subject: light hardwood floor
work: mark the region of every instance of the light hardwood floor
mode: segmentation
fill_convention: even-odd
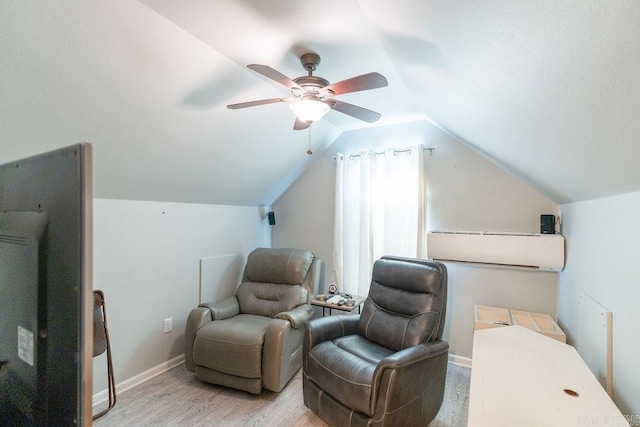
[[[264,391],[260,396],[205,383],[196,379],[194,374],[187,371],[184,365],[180,365],[138,386],[118,395],[116,407],[92,425],[103,427],[128,426],[302,426],[322,427],[327,425],[303,405],[301,369],[286,387],[279,393]],[[444,400],[441,410],[429,427],[463,427],[467,425],[467,420],[470,374],[470,369],[449,363]]]

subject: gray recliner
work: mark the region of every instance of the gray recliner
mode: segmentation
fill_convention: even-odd
[[[447,297],[447,269],[440,262],[392,257],[384,257],[374,263],[370,290],[361,315],[331,316],[312,320],[306,331],[303,360],[303,386],[304,404],[330,426],[425,426],[437,415],[443,400],[448,357],[448,342],[442,341]]]
[[[310,302],[317,292],[320,276],[321,262],[312,252],[294,249],[257,248],[249,254],[241,283],[233,296],[221,301],[201,304],[190,313],[186,327],[185,363],[188,370],[194,372],[200,380],[259,394],[263,388],[279,393],[302,365],[302,347],[306,326],[314,314]]]

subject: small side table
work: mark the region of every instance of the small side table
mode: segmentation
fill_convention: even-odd
[[[362,296],[358,296],[354,295],[351,299],[355,300],[355,303],[351,306],[344,305],[340,306],[336,304],[332,304],[325,301],[321,299],[314,298],[311,302],[312,305],[318,306],[322,307],[323,317],[325,316],[325,311],[328,307],[329,311],[329,315],[331,315],[333,310],[337,310],[348,313],[352,312],[357,308],[359,314],[361,313],[361,309],[362,305],[366,298],[367,297]],[[344,299],[347,300],[347,298]]]

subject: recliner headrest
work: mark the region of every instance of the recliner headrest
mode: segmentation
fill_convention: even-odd
[[[249,254],[244,274],[246,281],[257,282],[276,283],[294,285],[302,285],[314,260],[315,256],[312,252],[297,249],[283,248],[257,248]]]
[[[423,260],[389,256],[385,256],[374,263],[372,276],[377,282],[397,289],[401,289],[405,291],[423,293],[427,292],[432,293],[440,293],[442,284],[442,274],[440,266],[428,260]]]
[[[443,333],[446,311],[447,289],[447,271],[444,264],[434,261],[389,256],[385,256],[374,263],[370,288],[357,327],[357,332],[369,340],[382,346],[396,351],[428,341],[440,340]]]

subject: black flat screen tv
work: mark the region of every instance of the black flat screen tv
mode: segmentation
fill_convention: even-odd
[[[92,158],[90,144],[78,144],[0,166],[0,425],[33,426],[91,426],[92,304],[92,227]]]

